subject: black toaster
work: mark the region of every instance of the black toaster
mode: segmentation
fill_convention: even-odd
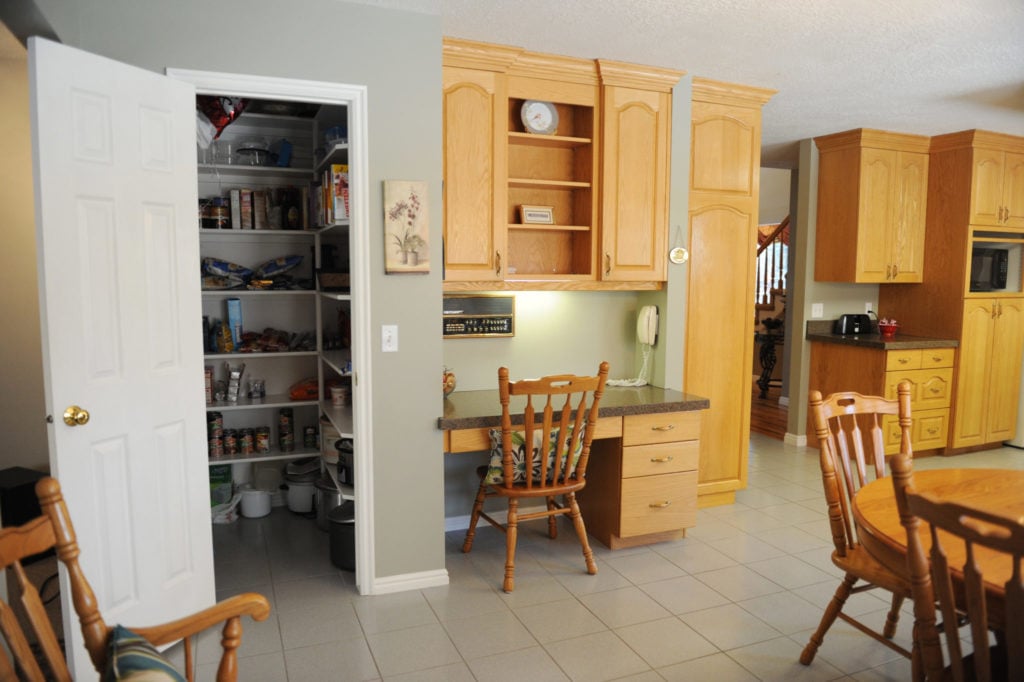
[[[842,335],[861,334],[871,333],[871,320],[869,315],[865,314],[843,314],[834,323],[833,333]]]

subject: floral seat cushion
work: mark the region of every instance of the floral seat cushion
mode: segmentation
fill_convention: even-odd
[[[524,431],[512,431],[511,436],[513,451],[513,483],[520,483],[527,481],[527,463],[529,458],[530,474],[535,482],[539,482],[541,477],[541,460],[539,454],[542,448],[543,435],[539,430],[535,430],[533,436],[533,446],[528,457]],[[500,429],[490,429],[491,453],[490,462],[483,482],[489,485],[501,484],[504,480],[502,434]],[[553,473],[556,445],[560,430],[553,428],[545,450],[548,462],[548,475],[549,481]],[[570,469],[575,467],[582,452],[582,439],[580,439],[573,453]],[[572,427],[565,439],[565,448],[568,448],[572,435]],[[562,464],[564,465],[565,455],[563,454]]]

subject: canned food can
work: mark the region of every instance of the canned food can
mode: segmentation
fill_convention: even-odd
[[[215,437],[221,437],[223,434],[223,417],[221,412],[212,411],[207,413],[208,427],[208,436],[212,438]]]
[[[295,448],[294,434],[290,433],[281,433],[279,436],[279,449],[283,452],[293,452]]]
[[[270,431],[269,427],[260,427],[255,430],[255,452],[262,454],[266,454],[270,452]]]
[[[314,449],[318,447],[318,431],[316,426],[306,426],[303,431],[303,447],[309,449]]]
[[[223,447],[225,455],[235,455],[239,454],[239,450],[238,435],[236,429],[224,429],[223,434]]]
[[[208,445],[209,457],[214,458],[224,456],[223,443],[223,438],[219,436],[209,438]]]
[[[293,433],[294,431],[294,421],[293,410],[290,408],[281,408],[279,411],[279,428],[280,432]]]
[[[248,428],[240,430],[239,441],[239,450],[241,454],[248,455],[253,454],[255,445],[255,434],[254,429]]]

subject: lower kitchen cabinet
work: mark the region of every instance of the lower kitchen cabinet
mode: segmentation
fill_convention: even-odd
[[[812,343],[809,389],[820,391],[825,398],[832,393],[851,391],[867,395],[881,395],[889,399],[896,399],[899,382],[909,381],[911,385],[912,443],[915,452],[946,448],[948,439],[955,367],[956,348],[952,346],[892,349],[856,346],[834,343]],[[898,453],[901,434],[897,420],[894,416],[883,419],[885,455]],[[808,414],[808,445],[817,447],[817,439]]]
[[[622,437],[593,441],[587,476],[587,486],[578,496],[588,532],[612,549],[641,545],[683,537],[686,529],[696,524],[697,498],[697,472],[700,453],[700,434],[703,411],[690,411],[623,416]]]

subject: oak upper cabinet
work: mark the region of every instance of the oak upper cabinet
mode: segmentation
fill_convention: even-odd
[[[683,72],[648,67],[528,52],[515,48],[445,38],[444,45],[444,209],[445,291],[549,289],[660,289],[665,279],[672,88]],[[540,133],[527,131],[520,114],[528,101],[538,101],[553,109],[551,130]]]
[[[976,147],[974,151],[972,183],[971,224],[1018,228],[1024,227],[1024,153],[1012,153],[996,147]]]
[[[867,129],[859,129],[815,138],[819,151],[818,202],[815,265],[815,280],[872,283],[920,283],[923,279],[924,245],[928,185],[929,139],[923,136],[899,134]]]
[[[503,135],[507,117],[507,69],[520,50],[463,41],[445,41],[443,49],[444,191],[444,270],[446,280],[501,281],[504,275],[502,259],[506,249],[506,220],[503,208],[506,202],[506,181],[507,159]]]
[[[732,503],[737,490],[746,487],[750,412],[750,360],[754,339],[750,308],[754,291],[760,157],[761,109],[774,91],[694,78],[692,83],[691,162],[689,205],[690,254],[683,390],[710,398],[710,406],[703,419],[698,477],[698,506]]]
[[[956,448],[980,445],[1010,439],[1015,435],[1018,397],[1021,375],[1021,352],[1024,347],[1024,298],[975,298],[965,300],[952,446]]]
[[[601,180],[602,214],[601,224],[602,248],[601,279],[607,281],[665,281],[666,275],[671,139],[671,119],[672,89],[683,74],[679,71],[643,67],[604,60],[598,60],[602,86],[602,141],[604,157]]]

